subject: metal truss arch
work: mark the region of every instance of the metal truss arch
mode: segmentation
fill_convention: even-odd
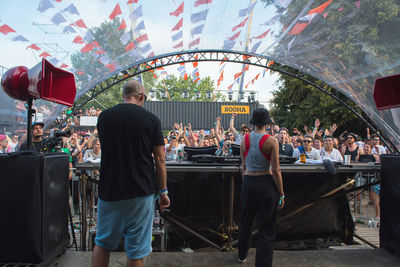
[[[334,94],[324,89],[324,88],[305,78],[306,74],[299,69],[289,68],[292,72],[288,71],[287,65],[279,64],[272,64],[274,61],[279,62],[279,61],[265,56],[238,51],[222,50],[197,50],[195,51],[184,51],[160,55],[153,57],[144,59],[113,72],[106,76],[103,80],[94,82],[79,99],[81,100],[79,105],[74,104],[72,112],[62,120],[54,122],[46,128],[58,127],[68,120],[68,118],[76,114],[78,110],[82,109],[87,103],[100,94],[117,84],[127,80],[142,73],[164,67],[182,63],[199,62],[227,62],[251,65],[269,69],[298,79],[308,84],[333,98],[348,109],[367,125],[371,130],[379,135],[379,132],[359,113],[338,97],[337,88]],[[386,139],[381,136],[382,141],[389,147]]]

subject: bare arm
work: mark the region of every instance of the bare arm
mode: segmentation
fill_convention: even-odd
[[[275,137],[271,137],[270,136],[271,140],[270,142],[265,142],[263,146],[263,151],[267,152],[268,150],[268,146],[272,145],[271,156],[271,166],[272,174],[275,180],[277,186],[278,192],[280,197],[284,196],[283,184],[280,166],[279,161],[279,146],[278,141]],[[282,209],[284,205],[284,198],[281,198],[281,205],[277,207],[279,208],[277,209]]]
[[[220,122],[221,118],[219,117],[217,117],[215,127],[215,136],[217,139],[218,143],[220,143],[222,138],[220,135],[220,125],[221,127]]]
[[[158,185],[160,190],[164,190],[167,189],[167,174],[165,162],[165,157],[164,148],[163,144],[158,146],[154,146],[153,149],[153,153],[155,162],[156,170]],[[170,201],[168,195],[161,195],[160,198],[160,209],[161,213],[166,207],[167,209],[170,205]]]
[[[312,137],[315,138],[315,136],[318,131],[319,125],[320,127],[320,123],[319,119],[316,119],[315,122],[314,126],[315,126],[311,134]]]
[[[242,180],[244,177],[244,175],[246,171],[245,153],[245,138],[242,138],[242,140],[240,148],[240,153],[242,165]]]
[[[237,134],[237,131],[234,126],[234,122],[235,118],[237,115],[237,113],[233,113],[230,120],[229,128],[231,132],[235,135]]]

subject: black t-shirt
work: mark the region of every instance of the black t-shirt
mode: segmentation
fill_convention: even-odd
[[[125,103],[117,105],[102,112],[99,117],[97,125],[101,147],[101,161],[99,191],[99,198],[106,201],[114,201],[144,196],[156,193],[156,180],[152,155],[153,147],[159,145],[164,145],[160,120],[153,114],[138,105]]]
[[[27,148],[27,144],[26,140],[20,147],[20,150],[32,150],[38,152],[42,152],[44,144],[43,146],[43,138],[41,141],[37,142],[31,142],[29,149]]]
[[[283,144],[283,146],[280,142],[279,145],[279,155],[281,155],[292,156],[293,154],[294,149],[293,148],[290,144]]]

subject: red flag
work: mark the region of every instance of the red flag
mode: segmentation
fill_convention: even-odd
[[[131,4],[136,3],[139,1],[137,0],[128,0],[127,4]]]
[[[191,47],[199,44],[200,42],[200,37],[192,41],[189,45],[189,47]]]
[[[178,8],[173,12],[172,12],[168,15],[173,16],[179,17],[178,16],[183,13],[184,7],[184,2],[182,2]]]
[[[188,76],[187,73],[185,73],[183,78],[186,80],[188,80]]]
[[[147,56],[150,57],[154,57],[156,55],[154,54],[156,53],[152,52]]]
[[[321,5],[315,8],[310,11],[309,11],[308,15],[309,14],[315,13],[322,14],[323,11],[327,8],[330,3],[331,5],[332,0],[330,0]]]
[[[246,85],[245,88],[247,88],[250,83],[251,82],[253,81],[249,81]]]
[[[296,24],[288,34],[295,35],[296,35],[302,32],[308,25],[308,23],[296,23]]]
[[[195,83],[199,81],[200,79],[200,77],[199,77],[192,82]]]
[[[177,24],[176,24],[172,30],[172,31],[176,31],[180,29],[181,27],[182,29],[183,23],[183,18],[181,18]]]
[[[63,63],[60,67],[61,68],[68,68],[69,66],[67,64]]]
[[[73,41],[73,43],[81,44],[85,43],[83,41],[83,38],[80,36],[76,36]]]
[[[101,48],[100,47],[100,46],[97,41],[93,41],[91,44],[95,47]]]
[[[234,83],[232,84],[229,86],[228,85],[228,90],[231,90],[233,85],[234,85]]]
[[[83,48],[81,48],[80,52],[85,53],[89,52],[93,50],[94,46],[92,43],[90,43],[86,44]]]
[[[10,27],[8,25],[4,24],[5,25],[0,26],[0,32],[4,34],[5,35],[9,34],[7,33],[15,32],[15,30],[14,30]]]
[[[101,49],[101,50],[96,51],[95,54],[100,55],[104,54],[105,52],[105,51]]]
[[[194,62],[192,62],[194,68],[197,68],[198,66],[198,62],[196,61]],[[198,55],[196,53],[195,59],[197,60],[198,59]]]
[[[148,35],[146,34],[148,33],[144,34],[140,36],[137,38],[136,37],[136,41],[140,43],[144,41],[147,41],[148,39]]]
[[[240,27],[243,27],[246,23],[249,17],[246,17],[241,23],[236,26],[232,28],[232,31],[234,31]]]
[[[136,47],[135,46],[135,45],[133,41],[132,41],[123,49],[126,51],[128,51]]]
[[[110,71],[115,71],[116,69],[115,65],[113,64],[108,64],[106,65],[105,66],[105,67],[110,69]]]
[[[52,56],[46,52],[44,52],[40,54],[39,57],[41,57],[45,58],[49,56]]]
[[[127,26],[125,20],[123,19],[120,25],[117,30],[119,31],[125,29]]]
[[[221,73],[221,74],[218,80],[217,87],[220,85],[221,81],[223,81],[223,77],[224,69]]]
[[[258,36],[254,37],[254,39],[261,39],[267,36],[267,35],[270,31],[270,29],[267,30],[267,31],[263,33]]]
[[[212,0],[197,0],[194,4],[195,7],[197,7],[201,5],[208,4],[212,3]]]
[[[233,41],[238,38],[241,32],[240,30],[239,32],[238,32],[232,36],[228,38],[229,40]]]
[[[253,56],[243,55],[243,61],[245,61]]]
[[[80,75],[84,75],[84,72],[80,71],[78,71],[77,74]]]
[[[270,61],[272,62],[269,62],[267,66],[270,67],[274,64],[274,61]]]
[[[75,25],[81,28],[87,28],[87,27],[82,19],[81,19],[77,21],[72,24],[73,25]]]
[[[249,70],[249,65],[247,63],[245,67],[243,70],[243,72]]]
[[[258,78],[260,74],[259,72],[255,77],[254,79],[253,77],[253,81],[258,79]]]
[[[241,76],[243,72],[242,71],[237,73],[234,75],[234,80],[235,80],[240,76]]]
[[[30,48],[36,50],[37,51],[41,50],[37,45],[33,44],[31,44],[31,45],[26,48],[26,49]]]
[[[115,18],[115,17],[122,14],[119,4],[117,3],[115,7],[109,16],[110,20],[116,19]]]
[[[224,57],[220,63],[220,65],[224,63],[225,60],[229,60],[228,59],[227,57]]]
[[[174,46],[172,47],[175,49],[180,48],[178,47],[183,47],[183,41],[181,41],[181,42]]]

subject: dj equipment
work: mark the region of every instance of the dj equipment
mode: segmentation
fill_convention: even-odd
[[[400,181],[399,177],[400,169],[400,154],[389,155],[385,154],[381,156],[381,186],[380,199],[381,215],[380,238],[380,247],[388,250],[399,256],[400,256],[400,210],[399,206],[400,200]]]
[[[210,155],[204,154],[200,154],[198,155],[193,155],[191,158],[191,160],[197,163],[212,163],[231,164],[238,164],[242,161],[241,160],[240,156],[229,156],[229,157]]]
[[[46,265],[65,250],[68,243],[68,191],[69,157],[66,153],[50,153],[44,154],[28,151],[5,154],[0,154],[0,169],[2,173],[0,181],[0,213],[2,217],[0,221],[0,266],[2,263],[35,264]]]

